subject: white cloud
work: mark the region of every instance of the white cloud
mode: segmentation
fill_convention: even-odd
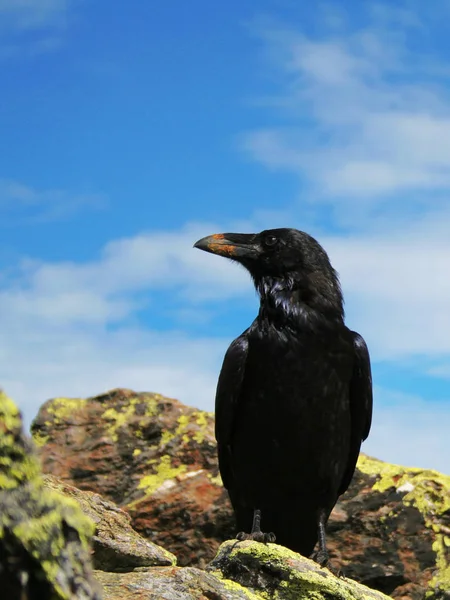
[[[0,0],[0,30],[10,29],[20,31],[34,29],[38,29],[49,26],[60,25],[64,20],[70,4],[70,0]]]
[[[266,21],[256,27],[273,62],[284,77],[284,89],[277,97],[266,99],[266,103],[282,111],[291,121],[290,126],[281,128],[267,127],[245,134],[242,147],[257,160],[271,168],[291,170],[314,184],[316,199],[358,196],[359,203],[390,194],[391,202],[408,203],[407,197],[393,198],[391,194],[410,190],[426,192],[450,191],[448,168],[450,161],[450,94],[443,82],[444,66],[429,58],[426,46],[415,51],[407,36],[416,34],[416,28],[420,28],[420,18],[411,11],[394,9],[381,5],[372,5],[367,22],[354,27],[337,25],[322,36],[308,37],[304,31],[298,31]]]
[[[25,260],[15,281],[5,278],[0,296],[0,355],[3,377],[1,384],[19,403],[29,422],[45,399],[57,396],[88,396],[116,386],[159,392],[212,411],[216,383],[221,361],[232,334],[223,338],[205,336],[197,338],[175,331],[153,331],[144,329],[138,318],[142,295],[152,305],[154,292],[168,291],[185,313],[199,317],[213,306],[218,311],[232,297],[242,297],[255,304],[251,281],[243,270],[227,261],[195,250],[191,246],[198,238],[211,233],[236,228],[197,223],[178,231],[148,233],[110,242],[105,246],[98,259],[83,263],[47,263]],[[447,233],[450,221],[441,213],[398,235],[383,229],[369,237],[319,237],[341,274],[350,310],[349,324],[364,334],[375,360],[406,358],[428,354],[426,374],[434,360],[439,367],[450,353],[450,321],[447,316],[450,303],[450,286],[442,273],[449,273],[450,248]],[[383,390],[379,392],[373,432],[364,450],[389,461],[450,470],[443,448],[448,422],[448,409],[416,399],[401,398]],[[160,312],[163,308],[159,300],[154,309]],[[417,441],[424,444],[422,451]]]
[[[217,227],[206,225],[191,225],[180,231],[142,234],[109,242],[103,249],[99,258],[85,263],[69,262],[46,263],[27,259],[23,260],[18,272],[7,288],[0,292],[0,310],[12,320],[22,321],[26,318],[73,322],[86,321],[104,323],[117,321],[139,308],[140,304],[133,295],[142,291],[148,291],[146,302],[152,302],[151,290],[176,290],[185,301],[196,302],[217,299],[226,299],[241,294],[244,287],[251,289],[250,279],[245,271],[228,262],[206,254],[192,248],[194,242],[205,235],[217,231]]]
[[[228,263],[191,248],[194,242],[205,235],[218,231],[217,227],[206,225],[192,225],[179,232],[143,234],[130,238],[113,241],[106,245],[98,259],[83,263],[72,262],[46,263],[25,258],[12,279],[5,273],[0,291],[0,354],[3,375],[0,385],[19,403],[28,424],[46,398],[58,396],[86,396],[114,387],[128,387],[140,390],[151,390],[175,397],[187,403],[212,411],[218,371],[229,340],[210,338],[193,338],[174,330],[162,332],[147,330],[139,323],[138,310],[153,302],[153,291],[166,290],[178,297],[183,310],[204,312],[198,303],[207,299],[222,300],[242,293],[241,286],[251,290],[251,283],[245,272]],[[145,301],[135,299],[140,292],[145,292]],[[155,311],[162,311],[159,303]]]
[[[450,460],[448,434],[450,427],[450,403],[436,403],[425,401],[419,397],[396,393],[385,389],[375,388],[374,418],[371,432],[367,441],[363,444],[362,451],[383,460],[394,463],[412,467],[431,468],[445,473],[450,474]]]
[[[82,209],[100,209],[106,205],[106,199],[102,194],[94,193],[70,193],[61,189],[38,190],[19,182],[0,178],[0,215],[3,224],[15,224],[19,222],[32,222],[53,221],[67,218]]]
[[[24,327],[2,331],[0,351],[2,371],[8,375],[2,378],[1,385],[18,404],[23,412],[27,426],[42,403],[50,397],[86,397],[117,387],[128,387],[137,391],[152,391],[176,398],[188,404],[209,410],[213,409],[217,375],[227,343],[223,340],[207,338],[192,339],[180,333],[160,333],[129,327],[112,330],[94,326],[49,328],[47,324],[41,325],[37,320]]]
[[[380,359],[390,359],[425,354],[435,358],[441,355],[450,354],[450,281],[446,274],[450,272],[450,214],[442,212],[414,226],[406,220],[403,228],[366,234],[356,234],[345,237],[326,237],[321,240],[328,251],[334,265],[340,273],[352,326],[359,328],[370,342],[373,353]]]

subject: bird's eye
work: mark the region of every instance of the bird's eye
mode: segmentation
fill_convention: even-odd
[[[277,237],[273,235],[269,235],[264,238],[264,245],[268,247],[272,247],[275,246],[278,241]]]

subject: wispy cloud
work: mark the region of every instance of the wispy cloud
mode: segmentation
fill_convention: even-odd
[[[427,38],[420,46],[410,41],[422,32],[419,14],[407,9],[392,9],[386,5],[376,4],[369,7],[365,15],[352,22],[346,15],[318,34],[310,35],[306,32],[265,20],[257,24],[255,28],[271,60],[283,78],[282,91],[274,97],[265,99],[266,104],[282,112],[289,125],[282,127],[262,127],[243,136],[243,148],[257,160],[272,168],[293,171],[312,185],[311,199],[343,202],[347,198],[373,207],[373,200],[386,197],[396,204],[395,194],[413,190],[415,194],[450,192],[450,92],[446,84],[449,69],[426,50]]]
[[[45,28],[64,25],[71,1],[69,0],[0,0],[0,30],[19,31]]]
[[[98,193],[71,193],[60,189],[39,190],[15,181],[0,179],[0,217],[3,225],[15,224],[19,222],[33,222],[54,221],[68,218],[78,211],[85,209],[100,209],[106,205],[106,197]]]
[[[1,385],[20,402],[28,421],[47,397],[59,395],[89,395],[117,385],[161,392],[206,409],[213,410],[214,392],[221,361],[234,330],[223,338],[212,334],[199,337],[177,331],[175,317],[166,324],[165,331],[154,331],[140,319],[140,311],[145,307],[161,316],[168,307],[176,313],[202,316],[205,310],[225,308],[232,298],[256,305],[251,281],[245,272],[229,262],[194,250],[191,243],[208,233],[239,228],[235,223],[218,224],[196,223],[178,231],[145,233],[108,242],[97,258],[84,262],[46,262],[24,258],[13,277],[9,274],[0,283],[0,354],[3,364]],[[441,369],[450,353],[450,322],[447,316],[450,299],[450,288],[441,274],[445,271],[450,253],[447,231],[450,221],[441,214],[396,238],[382,231],[376,236],[319,237],[342,276],[349,314],[348,323],[366,336],[374,359],[399,360],[427,355],[426,365],[419,367],[425,376],[435,366]],[[447,438],[440,428],[431,436],[421,426],[431,414],[438,415],[439,427],[449,420],[449,411],[442,404],[432,407],[419,398],[400,397],[393,392],[378,390],[374,430],[366,450],[388,460],[450,470],[449,462],[432,460]],[[430,438],[428,454],[413,451],[418,434],[424,442]],[[160,293],[170,293],[171,302],[161,306]],[[257,228],[250,221],[248,231]],[[384,434],[391,431],[388,444]]]
[[[63,38],[63,34],[67,27],[70,12],[73,6],[73,0],[0,0],[0,59],[5,60],[20,57],[29,58],[52,51],[60,46]]]
[[[380,459],[414,467],[431,468],[450,474],[450,460],[448,452],[448,431],[450,427],[450,409],[448,404],[425,401],[419,396],[398,393],[391,390],[375,387],[374,393],[375,397],[373,424],[369,438],[363,445],[363,451]]]

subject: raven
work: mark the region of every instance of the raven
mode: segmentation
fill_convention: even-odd
[[[215,432],[217,441],[220,472],[234,509],[240,539],[277,542],[306,556],[312,554],[318,540],[318,550],[313,556],[319,564],[326,565],[329,559],[324,527],[339,496],[348,488],[354,472],[361,443],[369,434],[372,415],[372,386],[369,354],[364,339],[344,325],[343,298],[337,274],[322,246],[311,236],[295,229],[279,228],[252,234],[227,233],[211,235],[196,242],[194,247],[237,261],[249,271],[260,298],[259,313],[249,328],[233,341],[226,353],[217,386]]]

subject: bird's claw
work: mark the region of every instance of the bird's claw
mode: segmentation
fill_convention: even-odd
[[[239,532],[236,536],[237,541],[243,541],[248,540],[255,541],[266,544],[269,543],[273,543],[277,540],[274,532],[264,533],[260,531],[251,533]]]
[[[340,578],[344,576],[343,572],[338,568],[333,566],[330,562],[329,552],[320,550],[313,554],[311,558],[323,568],[327,568],[331,573]]]

